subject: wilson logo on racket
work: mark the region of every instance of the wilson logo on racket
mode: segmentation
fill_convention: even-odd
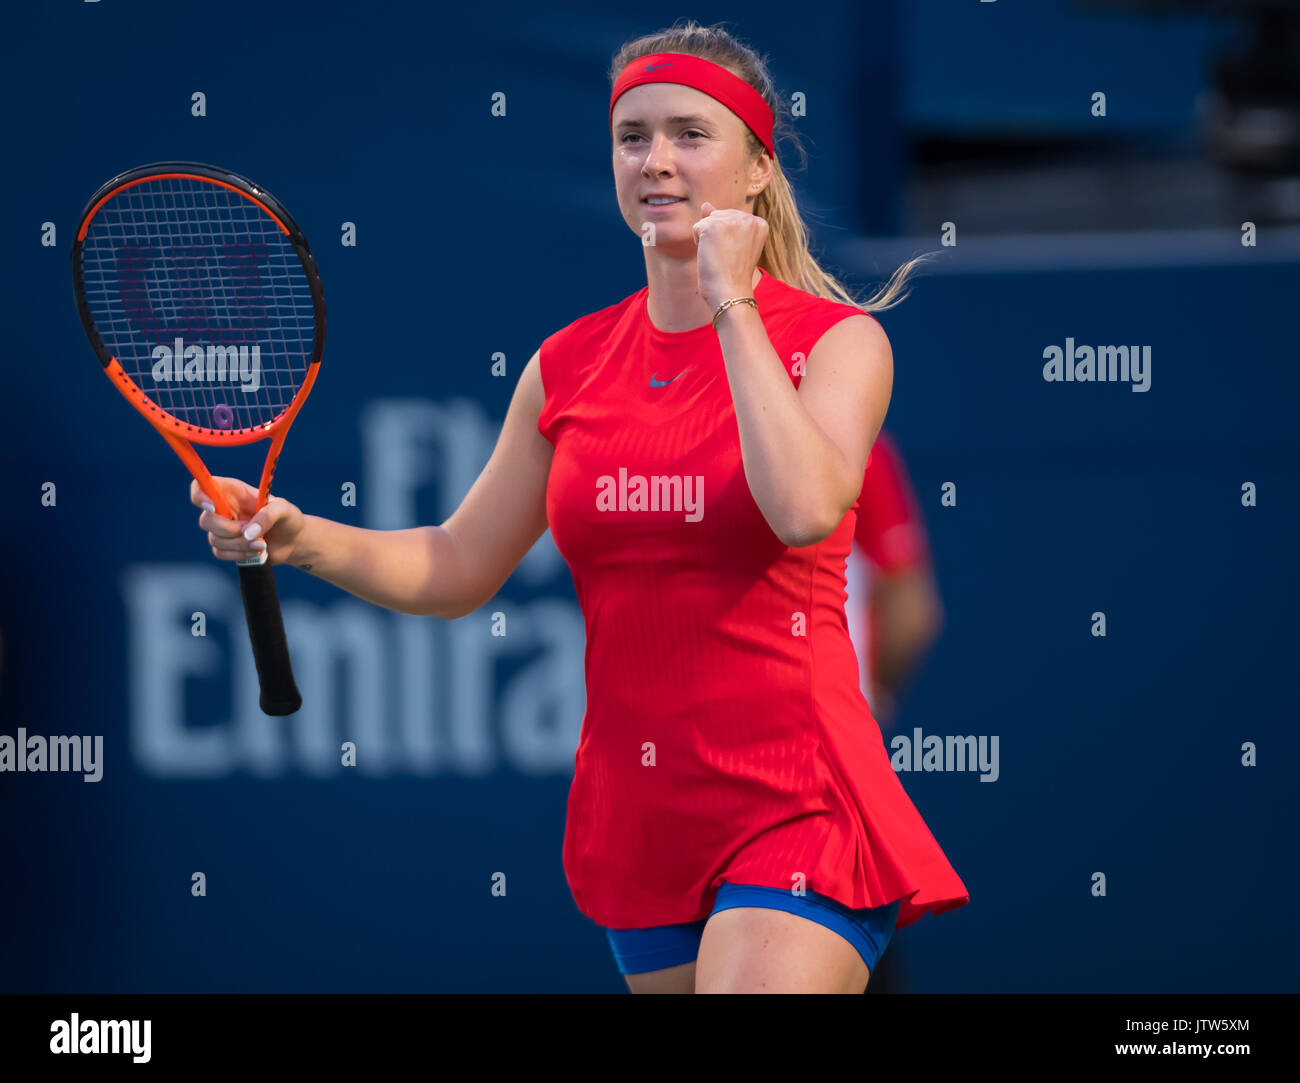
[[[74,290],[81,322],[110,382],[165,438],[222,517],[241,520],[192,445],[230,447],[266,439],[270,442],[257,493],[257,510],[267,503],[270,484],[287,431],[315,381],[323,348],[325,315],[322,283],[305,238],[282,204],[248,179],[214,166],[183,162],[141,166],[111,179],[93,195],[83,212],[72,250]],[[239,564],[238,574],[265,713],[291,714],[302,705],[292,671],[274,577],[264,549],[257,560]]]
[[[185,346],[184,339],[177,337],[171,346],[159,345],[152,350],[153,364],[150,372],[155,383],[168,383],[176,381],[215,383],[235,382],[245,394],[257,392],[261,386],[260,345],[226,346],[209,344],[206,348],[196,345]]]

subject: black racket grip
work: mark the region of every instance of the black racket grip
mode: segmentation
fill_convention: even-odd
[[[270,562],[259,565],[238,565],[241,592],[260,688],[260,706],[264,713],[274,716],[290,715],[301,708],[302,699],[294,679],[272,567]]]

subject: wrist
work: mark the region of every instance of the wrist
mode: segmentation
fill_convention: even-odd
[[[757,313],[757,301],[752,295],[737,294],[725,299],[715,306],[712,320],[715,330],[719,329],[728,318],[746,318],[733,316],[738,311],[747,310]]]
[[[729,299],[738,297],[753,296],[755,292],[753,286],[745,283],[735,283],[712,291],[705,299],[710,305],[711,311],[716,311],[721,304]]]
[[[303,514],[301,526],[290,544],[283,561],[305,571],[313,571],[318,569],[320,561],[320,546],[319,529],[323,520],[316,516]]]

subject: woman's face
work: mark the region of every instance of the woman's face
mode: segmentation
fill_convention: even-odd
[[[619,97],[613,111],[613,166],[618,202],[625,221],[636,234],[650,237],[642,243],[684,253],[695,248],[693,226],[701,217],[701,204],[707,200],[716,209],[736,208],[752,213],[753,200],[771,178],[771,159],[764,152],[751,161],[747,127],[740,118],[719,101],[692,87],[665,82],[636,86]],[[680,201],[658,206],[647,202],[650,196],[680,197]]]

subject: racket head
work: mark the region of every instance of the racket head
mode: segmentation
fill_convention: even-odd
[[[91,196],[81,214],[72,249],[73,288],[82,325],[106,373],[122,393],[156,428],[190,442],[209,445],[242,444],[284,433],[314,383],[323,351],[326,322],[322,282],[305,236],[282,203],[258,184],[220,167],[190,162],[160,162],[137,167],[110,179]]]

